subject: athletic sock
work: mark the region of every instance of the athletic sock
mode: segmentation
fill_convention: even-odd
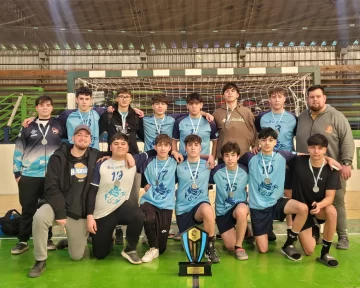
[[[323,239],[322,242],[321,258],[323,258],[325,254],[328,254],[331,246],[332,242],[327,241]]]
[[[289,231],[288,229],[288,236],[286,241],[283,247],[286,247],[294,244],[294,243],[297,239],[297,237],[299,233],[298,232],[294,232],[291,228]]]

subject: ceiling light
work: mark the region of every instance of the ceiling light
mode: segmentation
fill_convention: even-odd
[[[353,27],[355,26],[355,24],[351,24],[348,26]]]
[[[302,27],[303,30],[307,30],[309,28],[305,27]]]
[[[62,32],[63,31],[67,30],[65,28],[61,28]]]
[[[276,31],[278,30],[274,28],[273,30],[272,28],[272,31]]]
[[[217,33],[219,31],[217,30],[213,30],[213,33]]]

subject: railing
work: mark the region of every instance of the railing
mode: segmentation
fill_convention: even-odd
[[[13,93],[9,95],[5,96],[0,96],[0,142],[4,142],[6,143],[15,141],[16,138],[21,128],[21,124],[26,118],[36,116],[35,99],[44,94],[43,89],[36,87],[28,87],[26,88],[16,89],[17,92],[23,90],[23,93]],[[57,115],[66,108],[66,100],[59,100],[55,99],[54,102],[54,106],[53,115]],[[11,87],[3,87],[5,88],[0,88],[0,92],[9,91]],[[51,92],[51,95],[57,94],[62,95],[67,95],[63,92]],[[18,101],[21,96],[21,99],[19,105],[15,105]]]

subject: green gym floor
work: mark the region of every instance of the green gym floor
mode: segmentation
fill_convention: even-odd
[[[31,248],[22,255],[11,255],[10,250],[16,243],[16,239],[0,238],[0,287],[22,288],[31,287],[42,288],[59,287],[63,288],[84,287],[194,287],[192,277],[178,277],[178,261],[186,261],[186,257],[182,249],[180,242],[169,239],[167,251],[153,262],[140,265],[132,265],[120,255],[123,246],[115,246],[110,256],[104,260],[97,260],[91,255],[90,248],[86,252],[85,257],[80,261],[71,261],[66,250],[50,251],[47,263],[47,269],[41,277],[33,279],[27,277],[27,273],[34,263],[32,241],[30,242]],[[351,288],[360,287],[360,220],[348,220],[350,235],[350,250],[346,251],[337,250],[334,243],[330,253],[339,261],[339,267],[334,269],[325,266],[316,261],[321,249],[321,245],[317,246],[314,255],[305,257],[299,262],[293,262],[281,254],[280,249],[285,239],[284,235],[278,235],[285,231],[284,223],[274,223],[274,231],[278,234],[277,241],[269,245],[269,252],[265,254],[259,254],[253,245],[245,244],[245,248],[249,256],[249,260],[245,261],[236,260],[233,255],[223,249],[222,241],[217,240],[216,246],[220,251],[221,263],[212,265],[212,277],[200,277],[198,287],[289,287],[293,288],[302,287],[322,287]],[[139,254],[143,255],[147,249],[146,245],[139,244],[138,249]],[[58,242],[59,238],[54,238],[54,242]]]

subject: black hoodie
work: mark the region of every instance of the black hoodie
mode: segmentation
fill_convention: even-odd
[[[83,157],[77,158],[71,155],[70,150],[74,146],[63,142],[62,145],[54,153],[50,158],[45,179],[45,191],[44,198],[54,211],[56,220],[64,219],[68,216],[74,219],[86,218],[86,199],[93,173],[96,161],[106,154],[90,147],[89,147]],[[74,168],[74,163],[82,163],[74,170],[78,169],[80,177],[84,179],[84,183],[79,185],[73,180]],[[81,191],[74,189],[76,187],[82,187]]]

